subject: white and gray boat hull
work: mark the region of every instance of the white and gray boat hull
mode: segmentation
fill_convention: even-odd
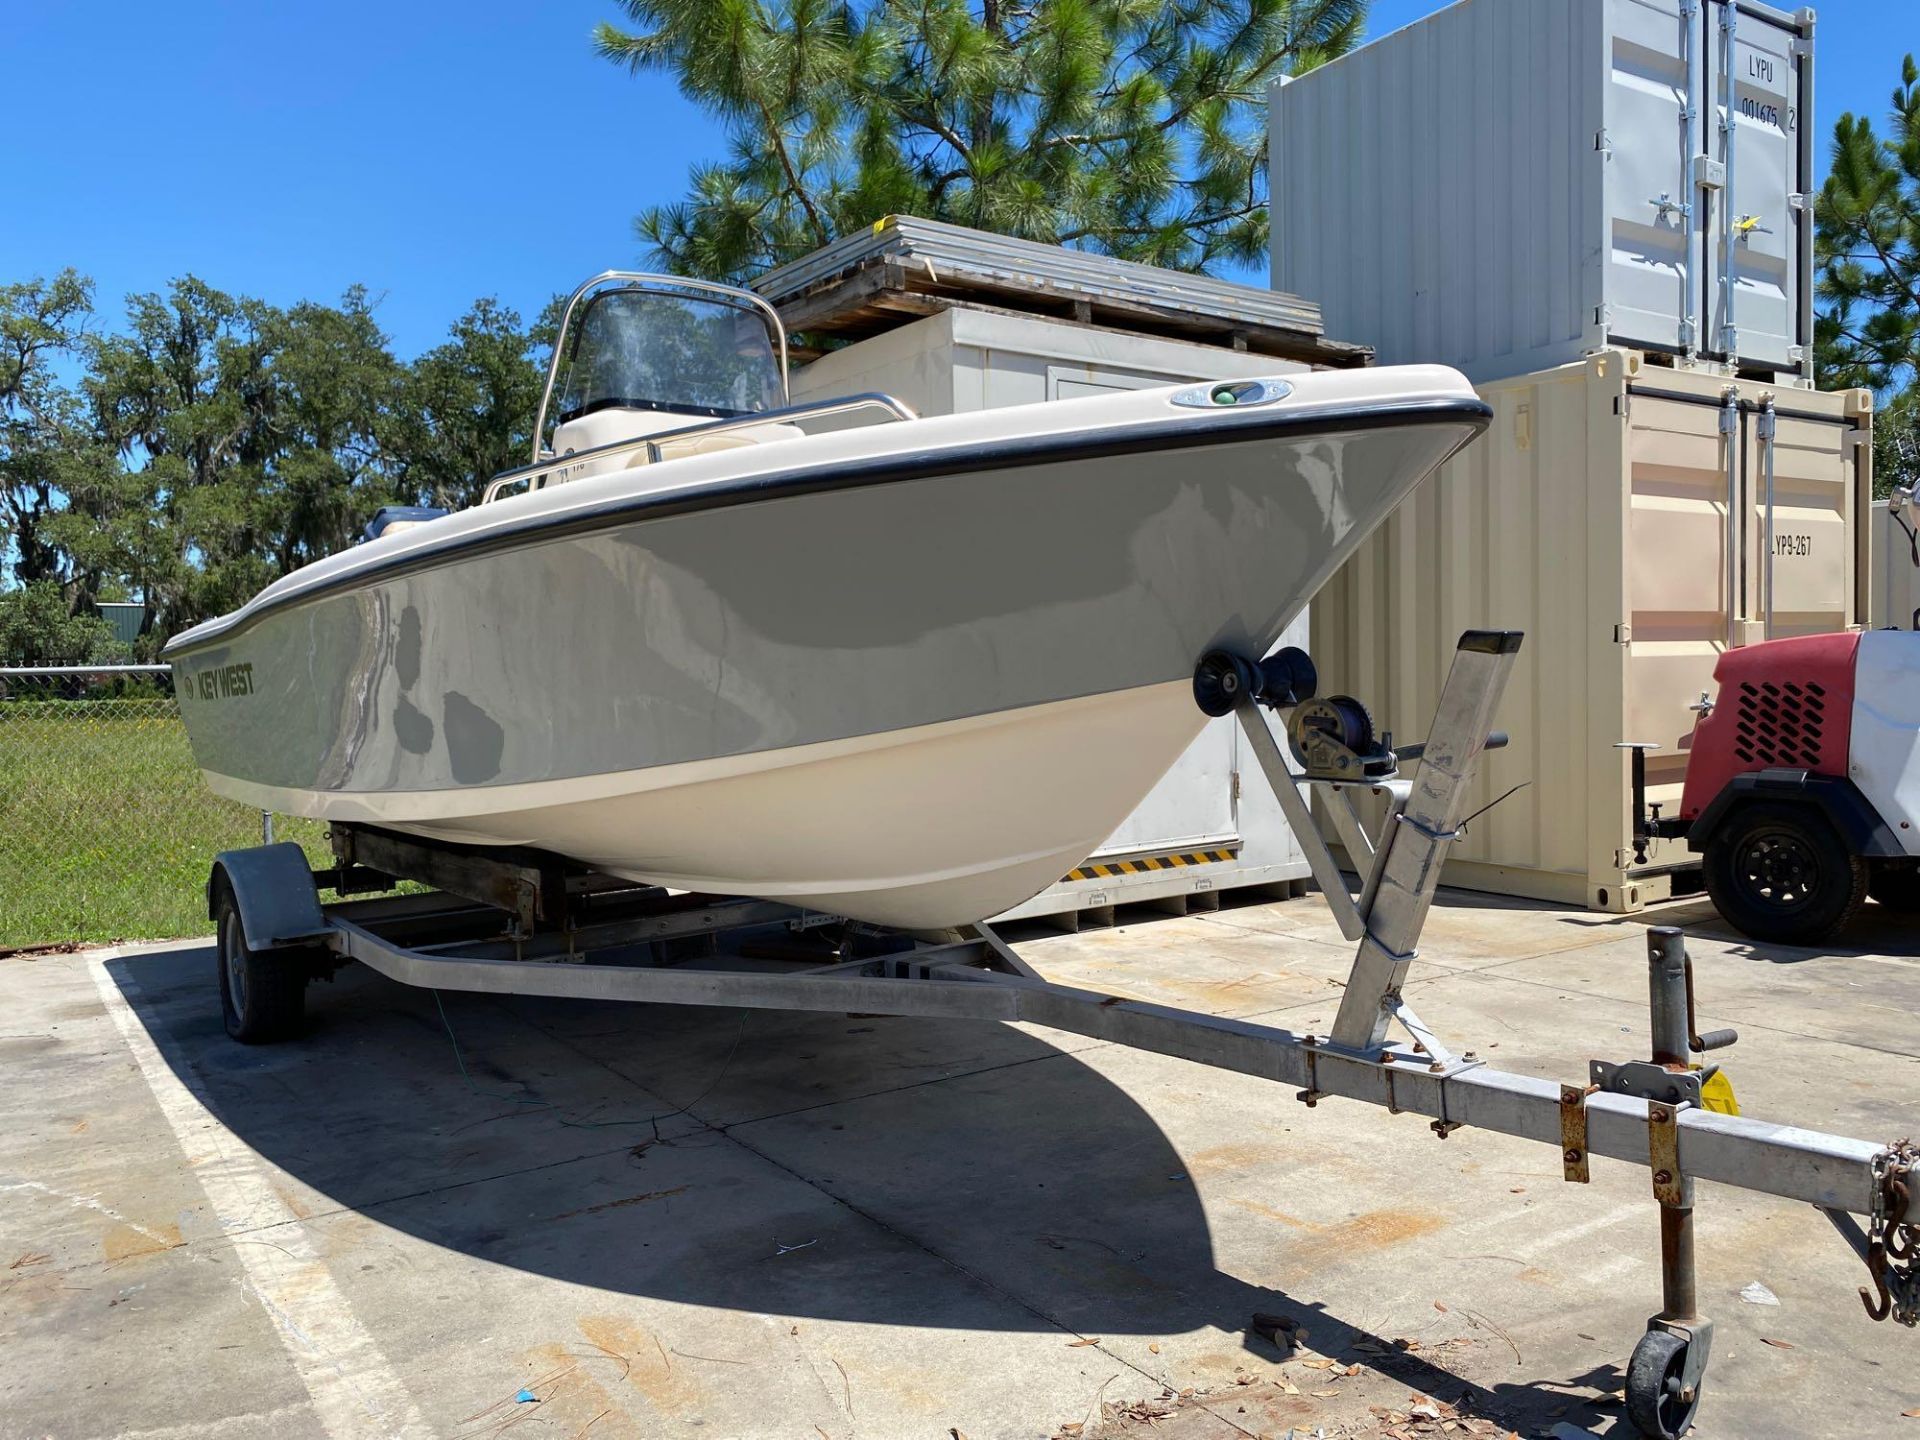
[[[622,876],[692,890],[773,898],[914,929],[953,925],[999,913],[1058,879],[1112,833],[1205,723],[1189,692],[1195,661],[1214,647],[1263,654],[1364,536],[1485,423],[1485,409],[1452,371],[1297,376],[1284,399],[1241,411],[1193,409],[1168,391],[894,425],[658,464],[489,505],[321,563],[270,588],[245,609],[183,635],[170,650],[197,761],[215,790],[253,806],[467,842],[537,846]]]

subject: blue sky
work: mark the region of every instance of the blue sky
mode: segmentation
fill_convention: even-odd
[[[0,28],[0,64],[12,116],[34,117],[34,134],[16,125],[0,175],[0,283],[73,266],[95,277],[108,319],[118,318],[121,297],[192,269],[217,286],[285,304],[300,298],[332,299],[356,281],[380,297],[379,317],[403,355],[432,346],[476,295],[495,294],[526,312],[593,271],[641,259],[630,220],[646,204],[678,197],[690,163],[722,154],[720,133],[662,77],[633,78],[590,53],[591,25],[620,13],[611,0],[469,0],[457,5],[418,0],[341,0],[305,6],[232,0],[22,0]],[[1832,0],[1819,8],[1816,126],[1823,140],[1844,108],[1884,114],[1901,52],[1920,49],[1920,0]],[[1371,32],[1382,34],[1440,7],[1438,0],[1375,0]]]

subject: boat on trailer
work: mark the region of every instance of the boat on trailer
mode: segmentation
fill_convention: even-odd
[[[985,923],[936,940],[845,924],[774,901],[690,896],[557,869],[550,856],[460,846],[351,827],[339,866],[316,874],[298,844],[271,844],[217,856],[208,883],[227,1033],[248,1044],[286,1039],[302,1024],[307,983],[356,961],[399,983],[444,990],[585,1000],[1017,1021],[1284,1083],[1310,1108],[1332,1098],[1422,1117],[1441,1141],[1465,1126],[1553,1146],[1569,1185],[1589,1184],[1593,1155],[1646,1167],[1659,1209],[1662,1304],[1633,1348],[1623,1381],[1627,1418],[1647,1440],[1680,1440],[1700,1407],[1714,1326],[1700,1310],[1694,1235],[1697,1178],[1814,1206],[1868,1266],[1861,1297],[1870,1318],[1920,1325],[1920,1218],[1909,1207],[1920,1173],[1920,1147],[1905,1139],[1883,1144],[1740,1116],[1718,1067],[1703,1060],[1738,1040],[1733,1030],[1700,1032],[1691,964],[1679,929],[1648,931],[1649,1059],[1589,1061],[1582,1085],[1502,1071],[1450,1045],[1408,1005],[1404,989],[1452,842],[1461,835],[1482,752],[1505,741],[1489,729],[1521,644],[1516,632],[1467,632],[1456,649],[1425,741],[1395,748],[1350,696],[1318,696],[1302,659],[1210,652],[1195,669],[1190,703],[1207,715],[1233,714],[1307,854],[1339,930],[1357,945],[1331,1029],[1303,1035],[1270,1023],[1181,1010],[1050,981]],[[320,889],[385,889],[398,876],[434,887],[423,892],[321,904]],[[1351,893],[1306,797],[1317,790],[1322,815],[1362,877]],[[1282,714],[1297,773],[1262,711]],[[1385,811],[1369,825],[1352,802],[1363,792]]]
[[[196,761],[215,792],[260,809],[470,846],[532,848],[608,876],[685,891],[772,899],[879,924],[926,930],[971,923],[1025,901],[1080,863],[1132,811],[1206,724],[1191,698],[1195,663],[1212,651],[1264,656],[1336,568],[1409,492],[1485,428],[1491,412],[1454,370],[1402,366],[1185,385],[925,419],[883,394],[791,405],[780,317],[753,293],[681,278],[608,272],[570,297],[546,380],[529,464],[494,479],[480,503],[450,516],[402,518],[362,544],[277,580],[239,609],[179,634],[167,647]]]

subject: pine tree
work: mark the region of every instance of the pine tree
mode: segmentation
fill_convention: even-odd
[[[1368,0],[619,0],[635,29],[602,23],[594,38],[601,54],[634,70],[676,74],[682,91],[725,124],[731,155],[694,168],[684,200],[645,211],[635,223],[658,263],[678,273],[745,279],[896,212],[1196,271],[1259,260],[1267,248],[1265,97],[1271,82],[1341,55],[1359,42]]]
[[[1876,421],[1875,476],[1878,493],[1920,480],[1920,71],[1910,53],[1903,61],[1900,85],[1893,91],[1889,138],[1882,141],[1867,118],[1844,113],[1835,126],[1830,172],[1816,203],[1817,296],[1821,307],[1815,326],[1819,383],[1827,387],[1869,386],[1881,400]]]

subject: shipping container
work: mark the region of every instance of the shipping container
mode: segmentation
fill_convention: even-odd
[[[1651,366],[1636,352],[1605,348],[1575,364],[1478,387],[1496,413],[1488,431],[1408,500],[1314,599],[1311,648],[1326,692],[1348,692],[1369,703],[1379,724],[1411,740],[1434,707],[1451,638],[1469,627],[1521,628],[1527,636],[1498,721],[1513,743],[1487,757],[1476,807],[1525,785],[1472,823],[1449,863],[1448,881],[1472,888],[1615,910],[1634,910],[1671,893],[1673,871],[1695,866],[1682,841],[1656,842],[1642,859],[1634,846],[1628,743],[1647,745],[1648,800],[1676,814],[1696,710],[1728,645],[1854,627],[1867,616],[1867,512],[1872,491],[1871,393],[1828,393]]]
[[[1330,331],[1374,346],[1382,363],[1430,362],[1454,364],[1477,383],[1553,368],[1609,343],[1770,377],[1812,378],[1813,11],[1786,12],[1746,0],[1465,0],[1272,90],[1270,118],[1273,284],[1319,302]]]
[[[1293,374],[1309,367],[1268,356],[1053,319],[957,306],[834,350],[793,374],[794,402],[879,390],[909,403],[922,415],[946,414],[1187,382]],[[1080,916],[1109,914],[1115,905],[1152,900],[1183,908],[1208,908],[1229,888],[1304,885],[1310,868],[1265,784],[1241,785],[1241,774],[1252,758],[1232,716],[1209,722],[1201,735],[1132,815],[1081,868],[1001,919],[1050,916],[1072,925]],[[1308,622],[1303,615],[1282,642],[1305,646]]]
[[[111,627],[115,641],[131,648],[138,640],[145,621],[146,607],[144,602],[100,602],[95,606],[100,616]]]
[[[1899,515],[1891,514],[1889,500],[1878,500],[1873,505],[1869,542],[1872,559],[1872,601],[1870,623],[1875,628],[1920,630],[1920,532],[1920,509],[1908,505]]]

